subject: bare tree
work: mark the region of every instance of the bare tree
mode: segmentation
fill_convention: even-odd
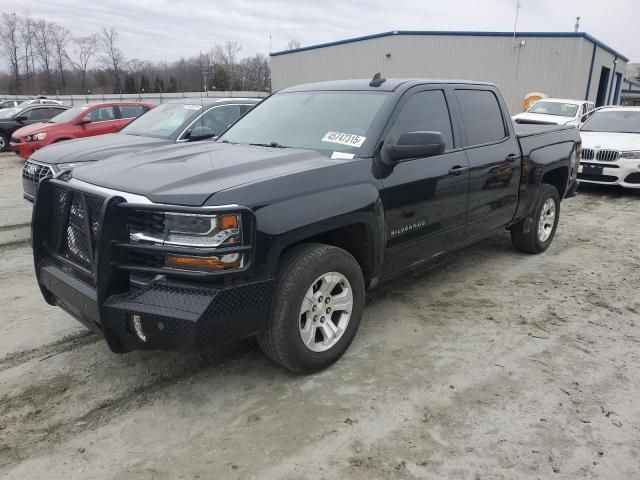
[[[54,45],[52,37],[52,32],[54,25],[44,20],[37,20],[34,24],[35,50],[36,57],[46,76],[46,90],[48,94],[52,90],[54,61]]]
[[[66,90],[65,68],[68,58],[67,47],[71,37],[69,30],[57,24],[50,24],[51,30],[51,40],[53,44],[53,48],[52,49],[54,53],[56,66],[59,73],[63,94]]]
[[[87,71],[90,60],[95,55],[98,50],[99,42],[97,35],[91,35],[91,36],[75,38],[73,41],[75,45],[75,55],[73,59],[69,57],[69,60],[75,69],[81,76],[81,84],[83,93],[86,93],[87,77]]]
[[[124,55],[122,51],[117,45],[118,40],[120,35],[118,31],[114,26],[109,29],[103,28],[99,36],[100,47],[103,54],[100,58],[101,62],[106,69],[112,71],[114,77],[116,92],[121,91],[121,86],[120,77],[125,61]]]
[[[5,58],[9,63],[12,74],[14,78],[16,92],[20,94],[20,45],[19,22],[19,17],[14,13],[2,13],[0,19],[0,55]]]
[[[286,49],[288,50],[292,50],[300,48],[301,45],[299,41],[294,39],[288,41]]]
[[[242,48],[241,44],[237,41],[228,41],[223,45],[217,45],[214,47],[213,56],[216,62],[223,65],[229,74],[231,82],[231,89],[233,89],[234,81],[236,78],[236,67],[238,54]]]
[[[37,87],[35,84],[35,66],[34,43],[34,38],[35,22],[27,13],[21,20],[20,31],[22,51],[22,55],[21,59],[23,60],[25,69],[25,81],[26,91],[29,92],[29,85],[31,80],[34,79],[34,86],[33,90],[36,91]]]

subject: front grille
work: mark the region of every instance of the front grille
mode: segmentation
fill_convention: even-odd
[[[137,210],[133,210],[128,215],[128,224],[130,233],[139,233],[143,232],[148,233],[163,233],[165,227],[164,222],[165,218],[163,212]]]
[[[53,190],[53,195],[51,209],[51,233],[50,244],[57,252],[68,260],[80,266],[90,270],[93,261],[96,243],[100,233],[100,217],[104,200],[99,197],[55,186]]]
[[[581,180],[601,182],[614,182],[618,180],[618,177],[613,176],[609,175],[604,175],[590,174],[578,173],[578,179]]]
[[[24,166],[22,172],[23,189],[24,193],[28,198],[33,199],[37,192],[39,182],[45,178],[52,177],[54,173],[51,167],[27,161]]]
[[[596,160],[604,162],[614,162],[618,160],[620,156],[620,152],[613,150],[604,150],[584,149],[582,155],[583,160]]]
[[[11,137],[10,142],[12,143],[16,143],[16,144],[21,142],[21,140],[20,139],[15,137]]]

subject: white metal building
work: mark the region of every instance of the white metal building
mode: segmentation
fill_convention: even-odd
[[[493,82],[500,87],[512,113],[520,113],[526,94],[539,92],[551,97],[593,100],[598,105],[619,104],[623,76],[628,61],[626,57],[588,34],[581,32],[559,33],[525,32],[517,33],[493,32],[394,31],[295,49],[271,53],[272,83],[273,91],[301,83],[354,78],[371,78],[377,71],[387,78],[430,78],[461,79]]]

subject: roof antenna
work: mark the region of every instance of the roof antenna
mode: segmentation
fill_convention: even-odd
[[[382,77],[380,72],[379,72],[375,74],[373,78],[369,84],[370,87],[380,87],[386,80],[386,79]]]

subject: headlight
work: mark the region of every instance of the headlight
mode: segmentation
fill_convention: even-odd
[[[620,153],[620,158],[629,159],[639,159],[640,161],[640,151],[625,151]]]
[[[26,142],[39,141],[44,140],[46,137],[46,132],[41,132],[32,135],[28,135],[24,138]]]
[[[223,215],[208,215],[173,213],[165,213],[165,227],[166,237],[163,244],[194,247],[209,247],[228,246],[241,243],[240,220],[237,214]]]
[[[158,214],[163,216],[162,226],[158,225],[157,214],[153,215],[156,219],[145,225],[152,225],[152,231],[134,231],[134,224],[130,225],[130,240],[135,243],[151,243],[164,246],[188,247],[192,249],[205,248],[226,248],[242,245],[242,234],[241,217],[237,214],[224,214],[214,215],[165,212]],[[165,255],[165,266],[177,269],[197,271],[211,271],[230,270],[242,268],[245,264],[244,253],[222,253],[218,255],[204,256],[194,255],[192,250],[189,255],[174,253]]]
[[[62,163],[57,165],[58,169],[61,170],[71,170],[79,166],[91,162],[70,162],[66,163]]]

